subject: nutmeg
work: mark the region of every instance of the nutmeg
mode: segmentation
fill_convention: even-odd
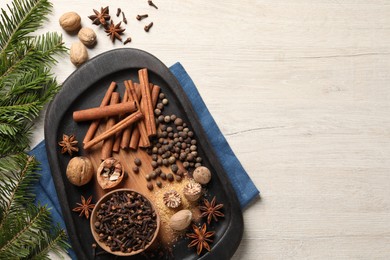
[[[200,184],[192,180],[188,183],[187,183],[183,189],[183,193],[185,197],[188,201],[194,201],[198,200],[202,193],[202,188]]]
[[[79,39],[85,46],[90,47],[94,46],[96,42],[96,33],[92,29],[87,27],[83,27],[78,33],[78,37]]]
[[[169,225],[173,230],[180,231],[184,230],[190,225],[192,218],[192,212],[189,210],[185,209],[179,211],[173,215],[172,216],[169,221]]]
[[[73,64],[78,67],[88,60],[88,53],[86,47],[80,42],[75,42],[77,43],[73,43],[70,49],[70,59]]]
[[[193,173],[193,177],[195,181],[199,183],[204,185],[208,183],[210,183],[209,182],[211,178],[211,173],[209,169],[207,167],[203,166],[196,167]]]
[[[66,12],[68,13],[64,13],[59,19],[60,26],[66,31],[71,33],[77,31],[81,26],[81,17],[75,12]]]
[[[69,181],[73,184],[77,186],[81,186],[87,184],[92,178],[94,174],[94,171],[92,163],[87,157],[79,156],[80,157],[75,157],[70,160],[67,166],[66,175]]]

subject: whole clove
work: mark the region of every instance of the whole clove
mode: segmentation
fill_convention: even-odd
[[[150,28],[153,26],[153,22],[151,22],[151,23],[145,26],[144,29],[146,32],[149,32]]]
[[[121,8],[118,8],[117,11],[116,15],[118,18],[121,12]]]
[[[122,17],[123,17],[122,21],[126,24],[127,24],[127,20],[125,16],[124,12],[122,12]]]
[[[157,9],[159,8],[151,1],[153,0],[148,0],[148,4],[153,7]]]
[[[145,249],[150,243],[152,241],[157,228],[157,214],[148,200],[141,195],[135,192],[114,192],[110,199],[100,205],[100,206],[97,210],[97,219],[94,224],[95,230],[100,237],[100,241],[105,243],[109,247],[111,251],[115,251],[130,252]]]
[[[141,20],[148,17],[148,14],[143,14],[145,15],[137,15],[136,18],[138,21],[142,21]]]

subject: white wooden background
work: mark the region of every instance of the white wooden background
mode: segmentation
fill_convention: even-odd
[[[87,17],[94,9],[109,5],[113,15],[120,6],[129,19],[126,31],[134,40],[125,47],[140,48],[153,54],[169,66],[179,60],[194,80],[205,102],[232,148],[263,195],[244,212],[245,226],[244,237],[233,259],[390,259],[390,0],[253,0],[199,0],[195,1],[183,0],[154,0],[158,10],[149,7],[146,0],[108,1],[53,0],[54,10],[49,21],[41,31],[62,31],[57,21],[63,12],[76,11],[81,15],[83,25],[95,28]],[[89,51],[91,57],[108,50],[124,47],[119,43],[112,44],[100,28],[97,47]],[[76,69],[65,56],[54,71],[61,83]],[[43,139],[42,125],[38,121],[33,144]],[[65,44],[69,47],[78,38],[64,33]],[[148,13],[150,18],[141,22],[134,19],[135,14]],[[149,20],[155,23],[148,35],[142,28]]]

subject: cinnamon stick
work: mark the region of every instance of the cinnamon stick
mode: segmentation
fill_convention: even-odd
[[[84,145],[84,149],[88,149],[90,148],[101,141],[106,139],[114,135],[129,126],[141,119],[143,118],[143,113],[142,115],[141,111],[137,110],[137,111],[131,114],[122,120],[117,123],[111,128],[107,130],[98,136],[94,138],[88,142]]]
[[[104,160],[112,156],[112,152],[114,141],[115,136],[113,136],[104,140],[103,145],[101,151],[101,159]],[[113,92],[111,98],[110,105],[113,105],[119,103],[120,97],[119,93],[117,92]],[[105,129],[106,131],[113,127],[115,124],[116,120],[114,116],[110,117],[109,117],[106,123],[106,127]]]
[[[148,72],[146,68],[145,68],[138,71],[139,78],[142,97],[141,100],[141,110],[144,115],[144,120],[148,137],[150,137],[156,135],[157,131],[156,130],[156,125],[154,115],[150,89],[149,85]]]
[[[145,147],[149,147],[150,145],[150,141],[148,137],[144,120],[140,120],[137,124],[137,129],[139,130],[133,130],[133,135],[131,136],[130,143],[129,147],[132,149],[137,149],[137,148],[140,143],[143,144],[140,146]],[[128,82],[125,81],[125,85],[130,94],[135,101],[138,107],[140,107],[139,101],[139,97],[137,96],[136,91],[135,84],[130,80],[126,81]]]
[[[123,130],[121,137],[120,144],[119,142],[120,148],[125,149],[129,148],[131,134],[133,130],[134,126],[132,125],[127,128]],[[134,101],[132,97],[128,95],[130,94],[129,93],[126,88],[125,91],[124,96],[124,100],[126,97],[126,101]]]
[[[155,108],[158,101],[160,90],[161,88],[157,85],[153,85],[151,93],[152,100],[152,104],[153,108]]]
[[[112,150],[114,152],[119,152],[119,151],[121,147],[121,143],[126,130],[130,129],[133,127],[131,126],[127,128],[120,132],[115,135],[115,141]],[[129,101],[128,98],[128,92],[126,91],[125,90],[124,95],[122,101],[122,103]],[[119,116],[120,120],[124,118],[127,115],[125,114]]]
[[[76,123],[77,122],[92,120],[99,119],[107,117],[116,116],[123,113],[130,113],[136,111],[137,109],[135,102],[126,102],[124,103],[117,104],[101,107],[97,107],[83,110],[75,111],[73,113],[73,119]]]
[[[100,119],[97,119],[92,122],[84,138],[83,142],[84,144],[91,140],[94,136],[99,125],[100,121]],[[107,106],[110,101],[111,95],[114,90],[116,87],[116,82],[111,82],[111,83],[104,96],[101,102],[100,107],[102,107]]]

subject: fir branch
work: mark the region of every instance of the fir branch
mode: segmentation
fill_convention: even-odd
[[[21,258],[29,256],[30,248],[34,248],[37,241],[41,241],[45,239],[45,238],[39,230],[45,229],[46,230],[50,229],[51,222],[50,221],[50,213],[46,207],[39,206],[41,207],[33,207],[27,208],[25,212],[22,213],[20,212],[17,214],[24,215],[23,221],[19,220],[19,216],[13,216],[20,221],[13,221],[11,226],[7,222],[4,228],[0,229],[0,258]]]
[[[32,249],[31,248],[29,256],[24,259],[30,259],[50,259],[47,255],[50,251],[59,255],[62,251],[63,248],[69,248],[70,246],[67,241],[67,236],[64,230],[57,226],[54,229],[50,234],[46,233],[42,233],[41,236],[46,238],[43,240]]]
[[[2,9],[2,12],[0,16],[0,24],[3,24],[0,27],[0,57],[5,53],[13,52],[11,46],[16,45],[21,41],[30,38],[29,34],[37,30],[43,23],[47,19],[46,16],[51,10],[52,6],[48,0],[14,0],[11,7],[7,4],[9,16],[6,11]]]
[[[66,52],[61,36],[55,33],[47,33],[38,37],[31,35],[47,18],[52,6],[49,0],[13,0],[12,6],[7,5],[8,11],[1,9],[0,14],[0,198],[0,259],[7,259],[43,259],[47,258],[48,251],[58,252],[69,247],[66,241],[66,233],[59,228],[52,230],[50,212],[46,207],[36,206],[33,202],[35,195],[32,190],[33,184],[39,177],[36,172],[37,164],[34,158],[23,153],[29,146],[29,139],[34,120],[38,117],[45,104],[57,93],[60,87],[50,72],[50,67],[56,63],[55,55]]]
[[[46,34],[35,37],[37,38],[30,39],[13,47],[13,52],[9,54],[3,53],[0,57],[0,88],[2,89],[13,84],[20,77],[29,72],[34,72],[38,74],[36,70],[37,68],[45,68],[56,63],[54,55],[63,53],[67,50],[62,41],[62,37],[56,33],[46,33]]]
[[[19,210],[24,210],[24,205],[34,200],[35,196],[31,191],[31,186],[37,181],[39,177],[36,173],[37,163],[34,157],[22,153],[15,155],[0,159],[0,171],[6,180],[3,179],[0,187],[0,195],[3,200],[1,207],[0,230],[2,230],[10,215],[14,212],[17,214]],[[12,165],[12,170],[8,167]]]

